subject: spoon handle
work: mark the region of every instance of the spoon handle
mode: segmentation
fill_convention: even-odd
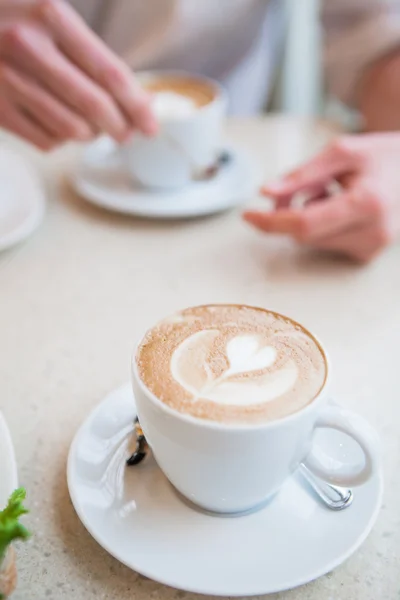
[[[338,511],[345,509],[351,505],[354,497],[351,489],[344,488],[333,485],[316,478],[314,474],[302,463],[299,468],[300,473],[325,505],[331,510]]]

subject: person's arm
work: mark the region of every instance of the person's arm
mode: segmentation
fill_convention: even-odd
[[[245,220],[263,232],[270,234],[287,235],[306,246],[340,253],[362,262],[368,262],[400,236],[400,172],[398,166],[400,158],[400,133],[376,133],[375,134],[341,137],[312,159],[278,181],[266,185],[263,192],[275,201],[275,211],[247,211],[244,215]],[[326,36],[326,72],[330,91],[344,102],[361,110],[367,130],[389,130],[400,129],[400,2],[392,0],[324,0],[322,13]],[[309,199],[302,209],[292,205],[292,200],[300,191]],[[333,195],[327,193],[333,179],[342,185]]]
[[[325,36],[325,72],[330,93],[351,107],[358,108],[364,117],[366,130],[400,130],[400,3],[396,0],[324,0],[322,6],[322,18]]]

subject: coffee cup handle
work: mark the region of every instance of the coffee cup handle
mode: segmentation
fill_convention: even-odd
[[[350,436],[360,447],[364,455],[364,464],[353,464],[340,461],[336,458],[329,457],[318,445],[314,443],[309,454],[303,462],[314,475],[332,484],[345,487],[360,485],[364,483],[374,474],[378,471],[380,462],[379,441],[377,435],[370,425],[360,416],[348,410],[335,405],[328,405],[322,411],[315,425],[315,429],[326,428],[337,430]]]

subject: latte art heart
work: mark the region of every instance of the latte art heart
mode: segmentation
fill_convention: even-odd
[[[196,333],[186,339],[175,350],[171,359],[171,373],[176,382],[190,393],[194,402],[200,399],[208,400],[221,404],[241,406],[257,404],[270,401],[283,394],[293,387],[297,379],[298,371],[295,363],[290,361],[279,369],[271,370],[277,357],[277,350],[272,346],[260,346],[260,342],[256,335],[245,335],[237,336],[228,341],[226,350],[229,366],[219,377],[215,377],[213,371],[208,365],[206,355],[215,337],[220,335],[219,330],[204,330]],[[203,366],[191,359],[199,350],[202,345],[205,357]],[[248,376],[258,370],[258,375]],[[270,372],[263,372],[268,368]],[[241,374],[243,377],[234,377]]]
[[[215,420],[225,422],[249,422],[266,421],[284,416],[298,410],[313,400],[323,385],[326,374],[326,361],[322,351],[315,340],[300,326],[290,320],[268,311],[242,306],[206,306],[189,309],[163,321],[148,333],[139,348],[137,361],[140,377],[148,388],[163,402],[175,409],[199,418]]]

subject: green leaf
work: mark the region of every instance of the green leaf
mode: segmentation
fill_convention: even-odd
[[[2,511],[0,511],[0,562],[4,558],[7,547],[14,541],[18,539],[25,540],[29,538],[30,534],[26,528],[19,522],[20,517],[28,513],[28,510],[22,505],[26,497],[26,492],[22,487],[13,492],[9,499],[7,507]]]

